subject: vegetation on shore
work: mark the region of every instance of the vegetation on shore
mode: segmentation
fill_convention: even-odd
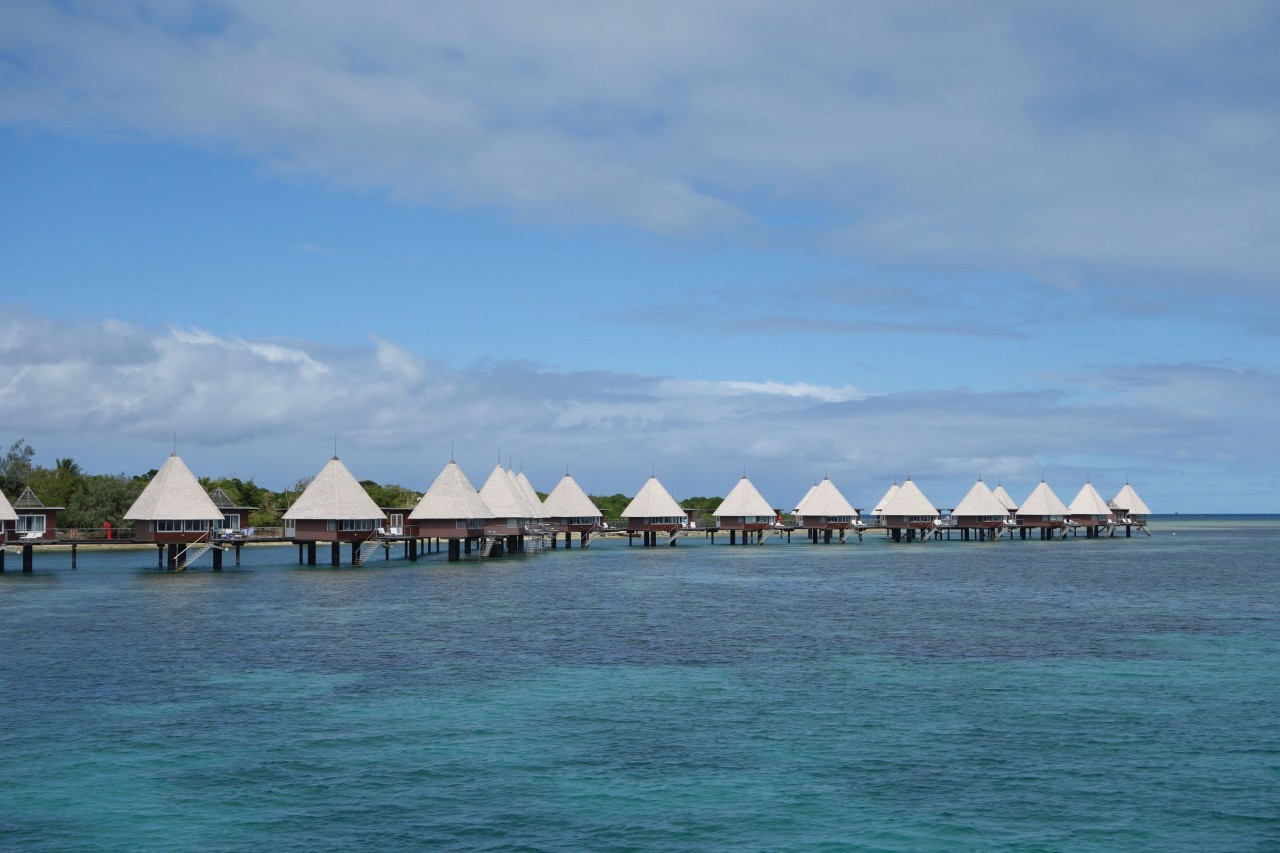
[[[59,514],[59,526],[65,528],[94,529],[109,523],[114,529],[126,526],[122,516],[156,473],[156,468],[140,475],[87,473],[71,458],[57,458],[51,468],[34,464],[35,449],[21,437],[11,445],[0,461],[0,489],[12,504],[28,486],[44,505],[64,508]],[[252,478],[246,481],[236,477],[202,478],[198,480],[206,490],[221,489],[235,506],[255,507],[247,522],[250,527],[279,526],[281,515],[309,484],[310,478],[298,479],[291,488],[279,492],[259,486]],[[360,483],[379,507],[413,508],[421,497],[421,493],[397,484],[380,484],[370,479]],[[589,495],[590,499],[610,523],[618,518],[632,498],[619,493],[607,496]],[[698,496],[681,501],[681,507],[695,510],[698,517],[710,516],[724,498]]]

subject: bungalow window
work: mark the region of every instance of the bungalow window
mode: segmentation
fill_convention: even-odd
[[[343,519],[339,521],[339,530],[344,532],[355,531],[369,531],[373,530],[373,520],[367,519]]]
[[[468,525],[468,520],[460,519],[455,520],[455,529],[465,529]]]
[[[35,531],[43,532],[46,527],[46,516],[42,515],[20,515],[17,519],[15,531],[25,533]]]

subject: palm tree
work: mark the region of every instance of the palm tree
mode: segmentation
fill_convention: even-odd
[[[61,480],[70,479],[77,479],[83,476],[83,469],[71,458],[57,458],[55,461],[55,467],[54,471],[57,478]]]

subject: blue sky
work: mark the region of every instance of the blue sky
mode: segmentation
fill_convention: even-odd
[[[773,504],[789,507],[825,471],[861,506],[909,474],[939,506],[955,504],[979,474],[1022,498],[1043,475],[1068,500],[1087,477],[1109,496],[1128,479],[1157,511],[1278,511],[1280,191],[1280,12],[1270,3],[900,3],[538,4],[161,2],[11,2],[0,8],[0,402],[4,442],[25,436],[43,462],[70,455],[91,471],[156,468],[173,442],[198,474],[250,476],[278,489],[321,468],[334,442],[357,476],[425,488],[453,450],[474,481],[509,455],[545,492],[568,467],[590,492],[635,492],[652,469],[678,497],[726,493],[745,469]]]

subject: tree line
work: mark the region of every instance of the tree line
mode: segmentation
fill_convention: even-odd
[[[108,523],[115,529],[126,526],[123,516],[158,470],[154,469],[139,475],[86,473],[72,458],[57,458],[52,467],[34,464],[35,449],[21,437],[11,445],[0,461],[0,490],[12,503],[29,487],[43,505],[65,507],[59,515],[59,527],[97,530]],[[208,492],[220,488],[235,506],[255,507],[247,522],[249,527],[277,527],[283,513],[305,489],[311,478],[298,479],[289,489],[278,492],[235,477],[210,478],[201,476],[198,481]],[[421,498],[421,494],[398,484],[382,484],[364,479],[361,484],[378,507],[412,509]],[[617,519],[632,498],[619,493],[607,496],[588,495],[606,519]],[[680,502],[682,507],[696,510],[698,516],[708,516],[722,503],[723,497],[690,497]],[[539,498],[545,499],[546,493],[538,492]]]

